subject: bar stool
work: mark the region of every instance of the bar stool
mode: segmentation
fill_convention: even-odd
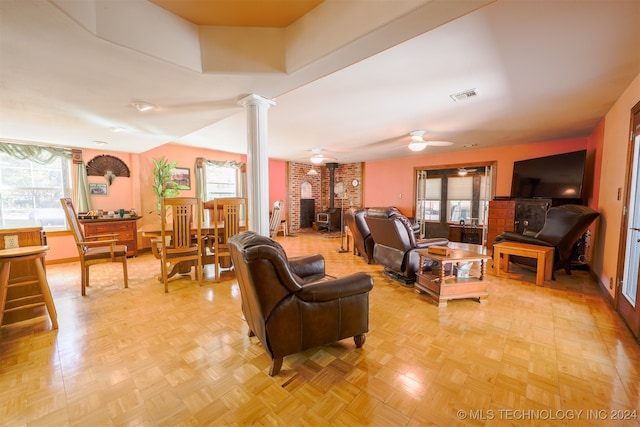
[[[58,328],[57,315],[44,268],[44,259],[49,248],[48,246],[26,246],[0,250],[0,327],[2,324],[4,313],[19,310],[37,307],[42,305],[46,306],[54,330]],[[7,300],[8,288],[29,285],[38,283],[40,288],[40,294],[30,298],[31,300],[19,306],[7,309],[5,307]],[[9,281],[11,263],[18,261],[33,261],[35,268],[37,278],[29,277],[23,277]]]

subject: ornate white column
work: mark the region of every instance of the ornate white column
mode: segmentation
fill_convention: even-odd
[[[264,236],[269,236],[269,179],[268,156],[268,116],[267,111],[275,102],[254,94],[239,99],[239,104],[246,108],[247,118],[247,179],[249,230],[255,231]]]

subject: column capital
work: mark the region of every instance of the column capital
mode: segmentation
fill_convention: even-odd
[[[271,100],[256,94],[249,94],[238,99],[238,104],[246,107],[248,105],[266,105],[269,107],[276,104]]]

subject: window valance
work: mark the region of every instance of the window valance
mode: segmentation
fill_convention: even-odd
[[[207,165],[221,167],[226,167],[230,168],[243,169],[247,165],[243,162],[239,162],[231,160],[227,161],[223,161],[209,160],[201,157],[196,159],[196,165],[195,163],[196,168],[202,168]]]
[[[21,160],[29,160],[39,164],[50,164],[58,157],[63,157],[68,159],[72,159],[72,151],[68,149],[53,147],[10,143],[2,141],[0,144],[0,151],[8,155]]]

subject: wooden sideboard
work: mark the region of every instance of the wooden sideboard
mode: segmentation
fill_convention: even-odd
[[[24,285],[8,287],[7,298],[4,309],[11,310],[6,312],[2,320],[2,324],[9,324],[41,316],[44,312],[43,306],[33,307],[35,303],[42,302],[42,295],[39,283],[35,281],[27,281]],[[46,236],[40,224],[29,221],[20,221],[9,223],[0,223],[0,249],[12,248],[17,243],[18,247],[46,245]],[[9,283],[14,282],[21,278],[37,276],[34,262],[20,261],[12,261],[10,270]]]
[[[141,216],[129,218],[89,219],[84,219],[78,220],[83,224],[85,236],[91,236],[109,234],[116,234],[117,243],[127,245],[127,256],[137,256],[137,221]]]
[[[481,245],[484,243],[484,228],[479,226],[455,225],[449,225],[449,240],[453,242],[458,242]]]

